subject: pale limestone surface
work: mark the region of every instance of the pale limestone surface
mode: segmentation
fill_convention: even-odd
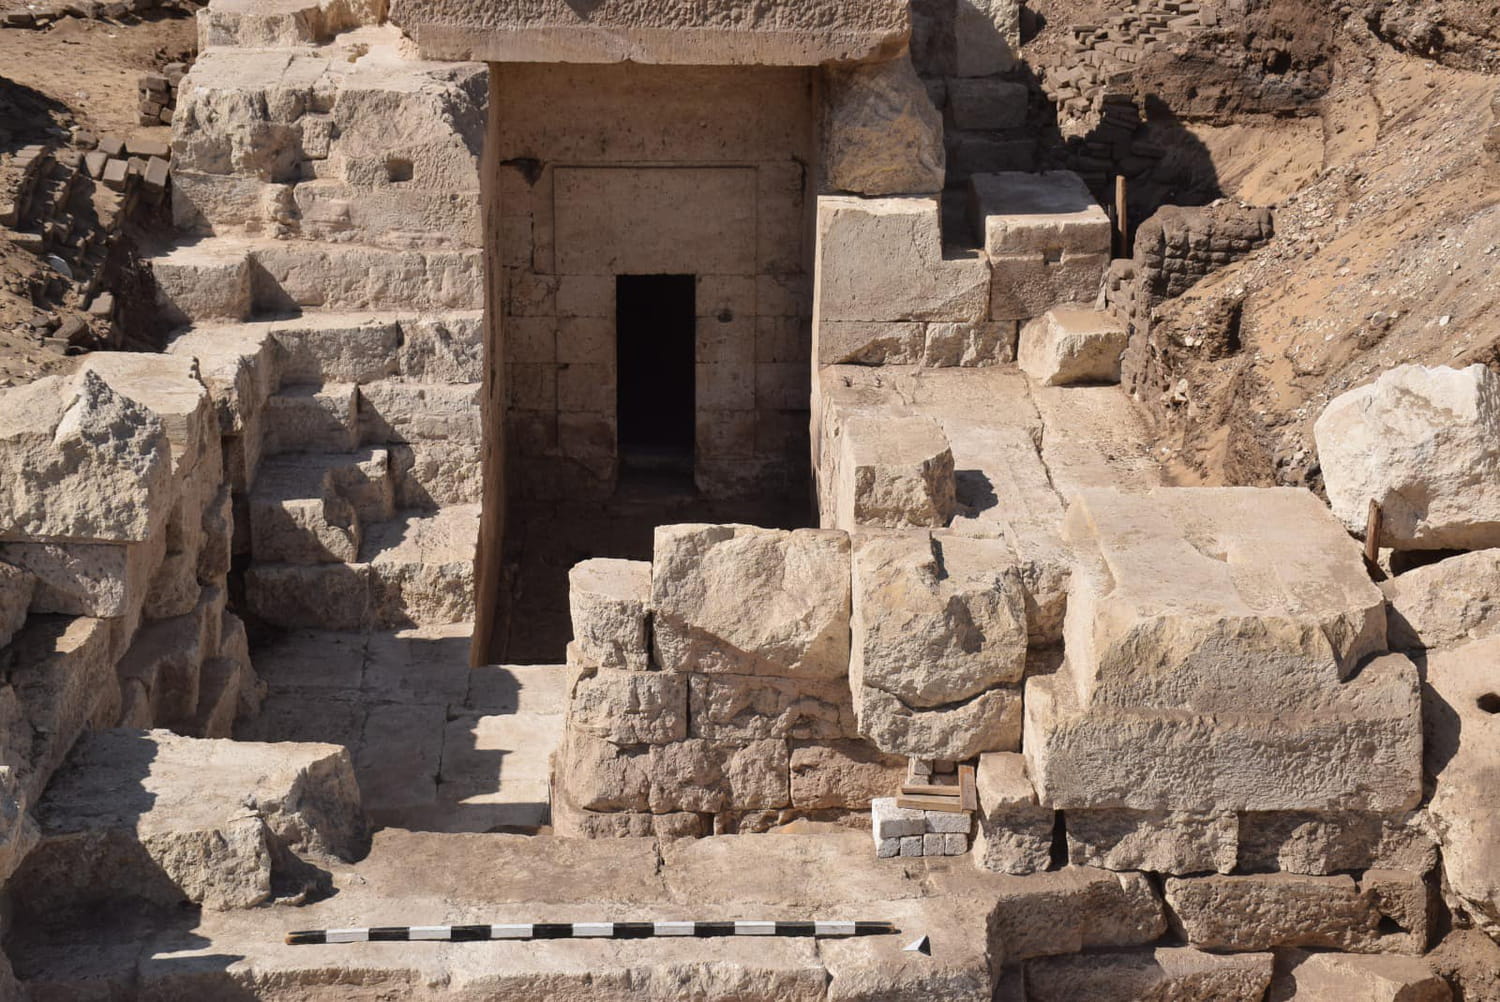
[[[778,676],[801,679],[834,679],[847,673],[849,650],[848,628],[850,601],[848,536],[841,532],[814,530],[781,531],[745,526],[679,525],[656,528],[652,576],[652,602],[656,660],[666,670]]]
[[[1066,812],[1065,821],[1070,863],[1116,870],[1140,870],[1174,874],[1227,873],[1236,868],[1239,820],[1234,813],[1194,814],[1175,812],[1148,813],[1112,810],[1074,810]]]
[[[1016,0],[958,0],[954,20],[954,38],[956,45],[955,68],[959,77],[986,77],[1012,69],[1020,56],[1022,4]]]
[[[1298,1002],[1341,1002],[1354,998],[1376,1002],[1449,1002],[1453,995],[1448,983],[1436,974],[1428,961],[1419,958],[1388,955],[1369,956],[1333,953],[1309,953],[1294,951],[1290,954],[1289,977],[1295,992],[1290,997]]]
[[[1017,358],[1020,367],[1041,384],[1050,386],[1080,383],[1118,383],[1120,375],[1120,360],[1129,339],[1124,326],[1108,314],[1078,308],[1054,307],[1038,318],[1024,325],[1021,330]]]
[[[1331,400],[1313,428],[1332,510],[1352,532],[1364,534],[1371,500],[1382,507],[1381,545],[1402,549],[1478,549],[1500,543],[1500,493],[1493,484],[1497,458],[1494,443],[1500,430],[1500,377],[1478,364],[1462,370],[1405,365],[1388,371],[1373,382]]]
[[[1437,846],[1423,829],[1421,813],[1380,814],[1335,812],[1247,812],[1239,815],[1239,872],[1282,872],[1325,875],[1371,867],[1407,870],[1418,873],[1429,873],[1437,862]]]
[[[106,541],[132,543],[147,541],[163,523],[172,469],[171,446],[162,419],[112,386],[96,372],[86,371],[76,375],[48,378],[4,391],[0,398],[0,540]]]
[[[1392,648],[1406,650],[1442,647],[1488,636],[1500,629],[1500,550],[1488,549],[1458,555],[1408,571],[1382,582],[1380,586],[1388,601],[1388,630]]]
[[[1496,781],[1497,762],[1500,758],[1500,677],[1496,667],[1500,654],[1500,638],[1490,638],[1428,653],[1424,702],[1427,768],[1435,777],[1435,788],[1426,810],[1442,850],[1443,869],[1450,906],[1494,938],[1500,938],[1500,785]]]
[[[830,189],[871,196],[935,193],[942,191],[946,163],[942,119],[915,70],[909,54],[905,53],[894,59],[848,67],[831,67],[826,71],[822,163]]]
[[[956,506],[952,451],[939,425],[927,417],[891,415],[883,418],[856,416],[841,424],[837,466],[839,506],[837,528],[851,531],[860,527],[944,527],[952,517]]]
[[[633,671],[586,666],[575,670],[575,677],[569,693],[567,726],[620,745],[645,744],[665,744],[683,740],[688,734],[688,674],[681,672],[659,671]]]
[[[88,908],[128,887],[138,899],[170,908],[186,900],[209,909],[250,908],[270,898],[275,871],[288,868],[287,853],[294,850],[318,858],[359,858],[367,847],[365,824],[348,751],[334,745],[232,743],[178,737],[164,731],[105,730],[86,737],[35,808],[42,838],[16,876],[27,910],[51,923],[65,913]]]
[[[1020,874],[1044,871],[1049,868],[1056,813],[1038,805],[1035,792],[1025,771],[1024,757],[1015,752],[992,752],[980,755],[976,773],[976,785],[979,804],[978,825],[973,850],[976,865],[992,871]]]
[[[796,65],[861,61],[899,50],[909,31],[909,9],[901,0],[877,0],[797,2],[781,0],[761,5],[688,8],[637,1],[583,9],[555,0],[533,5],[507,0],[480,8],[453,0],[399,0],[391,5],[390,18],[416,39],[423,56],[436,59],[467,59],[501,62],[604,63],[634,62],[701,66],[749,64]]]
[[[988,320],[989,263],[979,256],[946,258],[936,196],[916,196],[864,199],[851,196],[821,196],[817,205],[817,285],[814,295],[814,325],[832,321],[919,321],[970,322]]]
[[[936,707],[965,700],[997,685],[1019,683],[1024,672],[1027,641],[1024,596],[1007,547],[1002,542],[951,537],[936,539],[924,531],[892,534],[862,534],[854,540],[852,654],[849,671],[851,686],[881,688],[913,707]]]
[[[568,590],[574,641],[582,663],[602,668],[644,670],[649,667],[648,620],[651,596],[651,562],[597,558],[580,562],[568,572]]]
[[[216,0],[198,14],[199,49],[223,46],[235,46],[255,48],[278,48],[326,41],[337,33],[360,25],[377,23],[384,14],[384,4],[342,0]]]
[[[986,751],[1015,751],[1021,746],[1022,702],[1020,689],[1000,687],[989,689],[969,699],[937,709],[912,708],[896,696],[871,686],[862,686],[856,694],[855,711],[860,733],[884,752],[911,757],[952,761],[968,759]]]
[[[1176,1002],[1261,1002],[1272,980],[1274,959],[1271,953],[1220,955],[1185,947],[1160,948],[1030,960],[1026,965],[1026,999],[1038,1002],[1123,1002],[1127,1000],[1172,1000]]]

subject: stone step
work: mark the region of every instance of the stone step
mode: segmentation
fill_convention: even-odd
[[[296,853],[321,861],[360,858],[369,844],[349,753],[338,745],[207,741],[160,731],[116,729],[91,732],[80,740],[34,810],[41,839],[13,878],[18,923],[37,929],[63,929],[111,906],[174,912],[189,903],[211,910],[253,907],[272,898],[273,881],[298,869]]]
[[[257,561],[308,564],[358,561],[364,524],[393,518],[395,511],[395,488],[387,449],[367,449],[348,454],[288,454],[263,463],[248,501],[251,549]]]
[[[318,453],[345,453],[354,451],[359,446],[358,387],[352,383],[328,383],[319,385],[290,386],[271,396],[267,403],[263,429],[264,437],[262,449],[265,456],[289,452]]]
[[[495,834],[450,834],[387,829],[376,834],[370,855],[359,864],[330,866],[336,894],[299,907],[194,913],[151,928],[109,928],[49,935],[19,926],[8,949],[36,998],[252,998],[268,1002],[321,1002],[387,995],[412,1000],[565,998],[579,1002],[627,999],[778,999],[787,1002],[869,999],[942,999],[946,1002],[990,1002],[1003,963],[1019,964],[1029,957],[1132,946],[1153,940],[1166,929],[1159,905],[1145,879],[1133,878],[1129,894],[1117,875],[1077,868],[1028,878],[981,874],[955,860],[876,861],[866,850],[867,834],[724,836],[667,843],[645,838],[586,840]],[[324,947],[286,946],[282,937],[291,929],[500,922],[748,919],[890,921],[900,933],[840,940],[775,937],[694,939],[355,943]],[[901,949],[924,934],[930,938],[930,955]]]
[[[404,250],[317,241],[254,240],[221,237],[180,244],[151,259],[158,288],[158,302],[168,322],[182,323],[218,319],[247,319],[257,315],[290,315],[310,309],[339,310],[477,310],[483,308],[483,258],[478,249]]]
[[[1163,948],[1044,958],[1028,961],[1025,966],[1026,1002],[1143,1002],[1161,999],[1212,999],[1218,1002],[1261,1002],[1272,980],[1274,958],[1270,952],[1222,956],[1184,947]]]
[[[316,0],[220,0],[205,7],[198,21],[202,48],[219,47],[271,48],[302,46],[325,42],[336,33],[359,26],[358,5]]]
[[[453,623],[473,619],[473,567],[480,515],[479,504],[445,506],[434,512],[407,511],[386,522],[366,526],[357,562],[320,564],[268,563],[253,565],[246,574],[247,597],[254,613],[268,622],[285,627],[345,630]]]
[[[457,310],[416,314],[404,312],[306,310],[296,318],[256,322],[255,326],[264,326],[276,344],[277,368],[281,385],[345,382],[365,384],[398,376],[416,382],[447,383],[476,383],[482,380],[483,342],[483,310]]]

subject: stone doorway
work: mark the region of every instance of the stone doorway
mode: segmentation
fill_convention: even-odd
[[[696,443],[695,382],[696,277],[690,274],[666,275],[619,275],[616,280],[616,327],[618,447],[621,479],[672,480],[691,484]]]

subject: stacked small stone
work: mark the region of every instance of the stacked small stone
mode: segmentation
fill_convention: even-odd
[[[146,126],[171,124],[176,105],[179,86],[188,69],[187,63],[173,62],[164,66],[161,72],[144,74],[139,81],[139,124]]]
[[[918,810],[898,807],[896,798],[878,798],[872,801],[872,826],[877,858],[906,858],[962,855],[968,851],[972,817],[969,811],[951,812]]]

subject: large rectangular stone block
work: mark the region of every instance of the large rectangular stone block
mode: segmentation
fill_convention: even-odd
[[[839,434],[835,484],[838,526],[848,531],[863,526],[895,528],[912,527],[944,527],[951,519],[956,509],[952,450],[938,423],[923,415],[855,415],[842,423]]]
[[[651,595],[651,566],[649,562],[599,558],[579,562],[568,572],[569,600],[574,642],[582,663],[600,667],[644,670],[649,667],[648,623]]]

